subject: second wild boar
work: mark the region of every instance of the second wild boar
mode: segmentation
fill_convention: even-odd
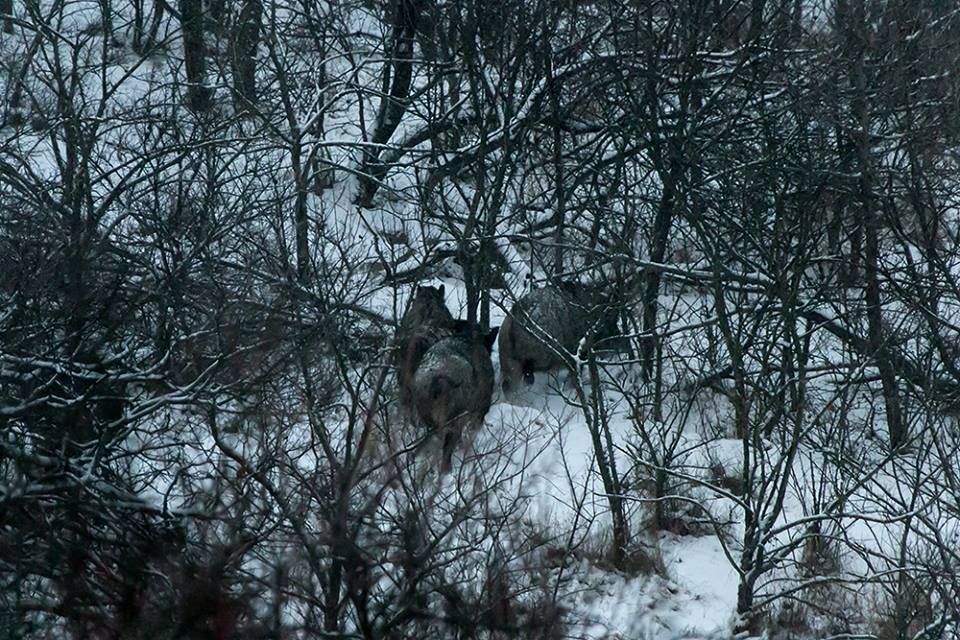
[[[534,374],[564,368],[568,364],[565,354],[575,354],[582,339],[592,330],[596,339],[610,338],[618,334],[617,315],[607,296],[603,295],[598,288],[588,285],[566,282],[559,285],[550,285],[530,291],[515,302],[499,333],[499,355],[503,388],[505,392],[512,392],[523,383],[531,386],[534,382]]]
[[[429,349],[440,340],[452,335],[457,324],[444,303],[444,286],[439,287],[423,286],[418,287],[414,298],[402,318],[396,333],[395,363],[398,370],[398,379],[401,405],[408,409],[412,407],[412,388],[414,376],[421,361]]]
[[[453,451],[459,445],[464,431],[479,427],[491,404],[494,380],[494,371],[491,360],[492,347],[497,335],[497,328],[485,335],[474,329],[467,330],[440,340],[428,350],[414,376],[413,385],[414,408],[423,423],[442,444],[443,470],[449,470]]]

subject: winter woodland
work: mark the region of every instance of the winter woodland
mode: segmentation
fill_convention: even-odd
[[[0,638],[128,639],[795,639],[949,640],[960,635],[960,10],[943,0],[0,0]]]

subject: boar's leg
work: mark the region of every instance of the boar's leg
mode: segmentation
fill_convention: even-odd
[[[522,374],[524,382],[528,385],[532,385],[534,382],[534,361],[527,359],[522,362]]]
[[[443,436],[442,453],[442,471],[445,473],[450,471],[452,467],[452,458],[453,452],[458,445],[459,435],[455,429],[448,429]]]

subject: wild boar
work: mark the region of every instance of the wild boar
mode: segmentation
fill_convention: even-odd
[[[415,374],[412,388],[416,412],[423,423],[442,444],[443,470],[449,470],[453,451],[459,445],[464,431],[479,427],[491,404],[494,380],[494,372],[491,360],[491,353],[498,329],[485,334],[473,327],[441,340],[428,349]]]
[[[596,339],[610,338],[618,334],[618,317],[608,295],[603,294],[598,287],[577,283],[565,282],[558,285],[550,285],[530,291],[515,302],[499,333],[499,355],[503,390],[508,393],[516,389],[521,381],[527,385],[533,384],[535,372],[544,372],[564,368],[567,364],[563,353],[575,354],[581,341],[592,330]]]
[[[398,379],[401,405],[409,410],[412,406],[412,386],[415,372],[424,356],[431,347],[440,340],[453,335],[457,324],[444,303],[444,286],[438,287],[420,286],[402,319],[396,333],[395,363],[398,370]]]

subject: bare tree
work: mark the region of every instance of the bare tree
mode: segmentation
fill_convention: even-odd
[[[180,0],[178,5],[180,16],[180,23],[182,36],[187,88],[187,102],[194,111],[202,112],[207,110],[211,107],[212,89],[207,85],[206,62],[206,46],[204,40],[205,29],[202,2],[198,0]]]
[[[231,63],[234,86],[234,98],[235,108],[239,111],[245,110],[247,104],[255,104],[257,100],[256,72],[258,47],[260,36],[263,8],[260,0],[248,0],[242,3],[233,28],[231,44]]]

